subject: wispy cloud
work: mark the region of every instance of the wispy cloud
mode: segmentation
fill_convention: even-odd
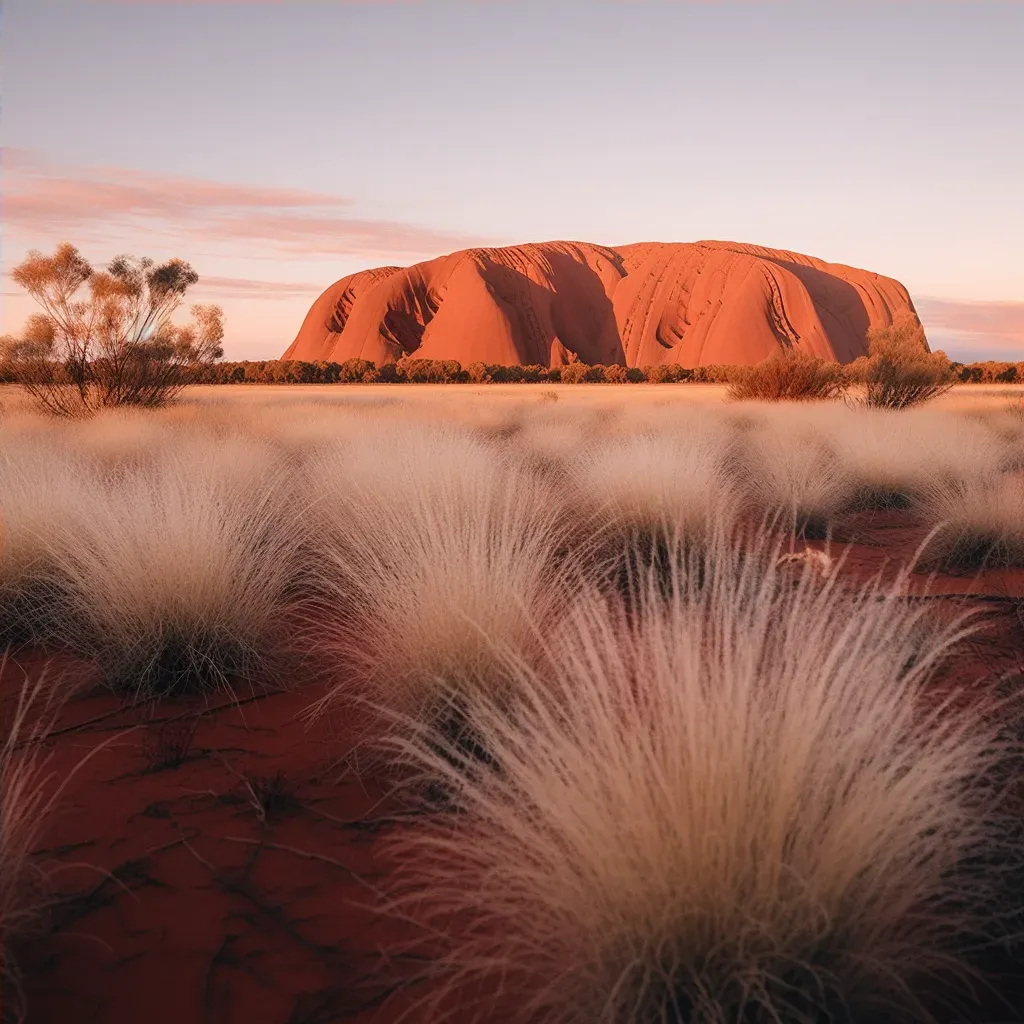
[[[232,298],[251,300],[276,300],[296,298],[304,298],[311,302],[324,290],[324,284],[296,283],[217,276],[203,275],[190,295],[214,300]]]
[[[941,337],[943,342],[966,352],[977,350],[997,359],[1000,353],[1007,359],[1024,359],[1024,301],[959,301],[926,296],[915,298],[915,304],[929,336]]]
[[[66,237],[75,241],[144,229],[193,244],[223,244],[235,248],[253,246],[272,253],[293,256],[423,257],[483,243],[487,240],[407,222],[361,217],[350,212],[356,204],[348,198],[302,190],[254,186],[169,175],[156,175],[119,167],[70,168],[56,164],[27,150],[3,150],[3,219],[6,227],[33,244],[46,244]]]

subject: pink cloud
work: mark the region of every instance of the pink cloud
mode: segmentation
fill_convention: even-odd
[[[156,175],[119,167],[66,168],[25,150],[3,149],[3,219],[6,226],[37,244],[64,238],[75,240],[140,227],[189,242],[241,244],[287,255],[376,256],[402,255],[420,257],[483,244],[486,240],[406,222],[355,217],[346,212],[354,205],[351,199],[303,190],[253,186],[168,175]]]
[[[323,283],[317,284],[270,281],[208,275],[202,275],[190,295],[213,301],[221,299],[274,300],[297,298],[307,299],[311,302],[324,290]]]
[[[1024,301],[961,301],[927,297],[914,300],[922,322],[929,333],[940,334],[965,349],[982,349],[998,351],[1006,354],[1008,358],[1024,358]]]

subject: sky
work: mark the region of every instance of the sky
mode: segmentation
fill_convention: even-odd
[[[960,359],[1024,359],[1024,0],[808,0],[804,2],[630,0],[3,0],[0,16],[0,274],[0,332],[15,332],[34,307],[8,276],[28,250],[73,241],[97,265],[122,252],[187,259],[201,275],[191,298],[225,307],[228,358],[276,358],[289,345],[313,299],[334,280],[367,266],[408,264],[470,246],[572,238],[604,244],[722,239],[789,249],[893,276],[908,286],[934,347]]]

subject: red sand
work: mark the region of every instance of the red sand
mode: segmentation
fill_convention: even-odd
[[[381,1005],[401,968],[398,957],[389,975],[382,956],[409,933],[372,913],[370,887],[386,873],[378,838],[387,828],[383,782],[356,778],[341,765],[351,739],[324,726],[307,728],[300,715],[319,692],[308,689],[253,698],[238,707],[219,700],[201,714],[188,758],[177,768],[157,768],[154,753],[169,719],[204,707],[169,701],[147,709],[122,709],[114,697],[98,691],[73,699],[65,709],[52,747],[58,775],[65,773],[89,751],[107,743],[72,779],[45,837],[45,858],[65,867],[54,878],[67,901],[55,909],[46,933],[23,953],[32,1024],[207,1024],[331,1024],[338,1021],[393,1023],[404,1006],[400,992]],[[939,690],[955,685],[967,700],[1009,669],[1020,669],[1024,628],[1010,597],[1024,595],[1024,573],[991,572],[979,578],[942,576],[929,587],[939,606],[960,609],[959,595],[981,595],[993,616],[987,630],[965,651]],[[844,571],[861,577],[910,557],[922,534],[901,512],[859,517]],[[294,802],[262,823],[247,797],[242,775],[270,777],[281,771]],[[0,682],[0,699],[43,664],[38,657],[22,656]],[[424,1019],[415,1009],[408,1020]]]
[[[643,243],[612,248],[577,242],[555,242],[459,252],[407,268],[388,267],[360,272],[336,282],[317,299],[283,359],[344,361],[359,356],[380,365],[404,356],[500,364],[559,366],[577,358],[587,364],[641,366],[675,363],[685,367],[757,363],[781,345],[844,363],[866,353],[866,330],[889,325],[896,314],[914,308],[907,290],[894,279],[791,252],[732,242],[704,241],[695,243]]]

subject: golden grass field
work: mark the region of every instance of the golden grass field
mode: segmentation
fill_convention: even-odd
[[[961,386],[921,409],[893,412],[829,403],[730,403],[720,385],[197,386],[164,411],[112,411],[79,422],[43,418],[11,388],[0,389],[0,814],[0,933],[6,944],[1,1011],[11,1020],[133,1022],[509,1021],[524,1024],[812,1023],[1022,1020],[1024,835],[1020,827],[1020,684],[1024,655],[1024,391],[1005,386]]]

